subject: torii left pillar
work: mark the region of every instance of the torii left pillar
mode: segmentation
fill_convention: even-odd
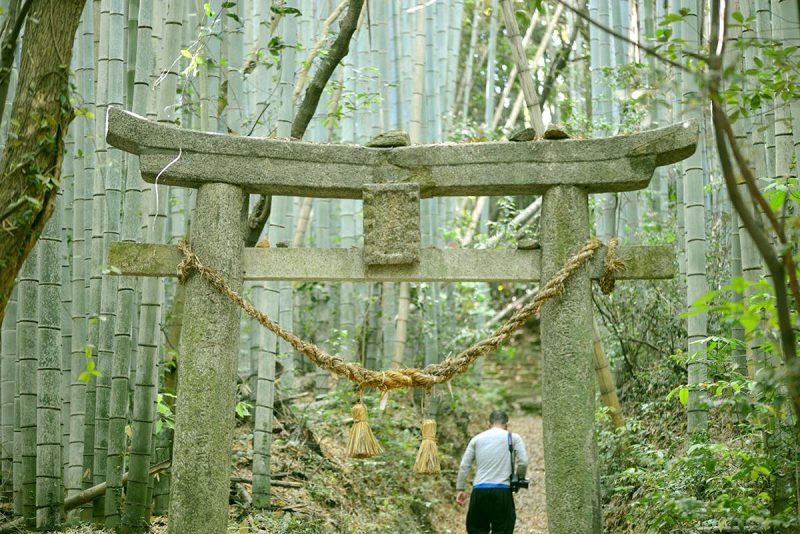
[[[240,308],[196,273],[191,273],[186,282],[186,301],[180,347],[179,396],[176,407],[177,413],[172,463],[171,494],[181,494],[181,499],[170,498],[170,532],[176,532],[171,525],[182,525],[183,532],[218,533],[227,532],[231,441],[230,429],[234,426],[236,389],[229,386],[235,382],[240,336]],[[245,219],[245,195],[240,187],[224,183],[209,183],[199,187],[192,222],[190,240],[195,253],[221,272],[233,289],[238,292],[242,286],[244,244],[242,230]],[[225,503],[225,506],[184,506],[185,503]],[[192,473],[192,479],[184,478],[183,473]],[[186,467],[201,465],[204,469]],[[210,423],[225,421],[223,425]],[[184,403],[180,399],[192,399]]]

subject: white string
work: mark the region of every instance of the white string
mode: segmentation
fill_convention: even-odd
[[[167,171],[169,168],[180,160],[182,155],[182,149],[183,148],[179,147],[179,154],[171,161],[164,167],[163,167],[157,175],[154,182],[155,198],[156,202],[155,211],[151,223],[151,231],[154,231],[155,222],[158,216],[159,208],[158,182],[163,173]]]

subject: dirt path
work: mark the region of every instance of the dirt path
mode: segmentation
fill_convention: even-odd
[[[510,430],[519,433],[525,443],[529,457],[528,478],[532,483],[528,490],[520,490],[515,497],[517,514],[515,533],[520,534],[540,534],[547,533],[545,502],[543,443],[542,420],[540,416],[518,416],[511,419],[510,424]]]
[[[526,446],[529,458],[528,479],[532,482],[529,490],[520,490],[515,497],[517,516],[515,534],[547,534],[545,502],[542,420],[540,416],[517,415],[511,418],[509,429],[521,435]],[[443,528],[439,529],[440,534],[466,534],[465,525],[466,507],[453,510],[442,522]]]

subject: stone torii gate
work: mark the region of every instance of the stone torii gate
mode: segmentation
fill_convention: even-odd
[[[174,129],[114,108],[109,110],[107,140],[113,146],[139,156],[142,178],[149,182],[199,189],[191,227],[190,245],[203,261],[221,272],[236,292],[245,280],[412,281],[530,282],[549,279],[590,237],[588,194],[645,189],[656,167],[675,163],[690,156],[696,148],[696,124],[675,125],[634,135],[604,139],[397,146],[382,148],[231,136]],[[240,309],[198,275],[187,281],[173,465],[170,532],[225,532],[226,525]],[[541,340],[543,355],[543,414],[548,527],[552,534],[600,531],[599,496],[596,481],[594,422],[596,385],[593,371],[591,281],[603,274],[603,250],[573,276],[563,295],[547,303],[541,311]],[[462,195],[532,195],[543,195],[540,250],[487,250],[420,248],[419,198]],[[364,249],[244,248],[242,235],[247,193],[331,198],[363,198]],[[112,245],[109,261],[118,274],[142,276],[174,276],[182,254],[170,245],[120,243]],[[669,247],[622,246],[617,253],[626,264],[618,279],[658,279],[674,277],[674,254]],[[191,404],[180,403],[186,397],[194,398]]]

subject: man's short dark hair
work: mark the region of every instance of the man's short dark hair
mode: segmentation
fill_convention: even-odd
[[[489,419],[490,424],[494,424],[498,423],[507,424],[509,419],[507,413],[503,411],[499,410],[495,410],[491,412]]]

